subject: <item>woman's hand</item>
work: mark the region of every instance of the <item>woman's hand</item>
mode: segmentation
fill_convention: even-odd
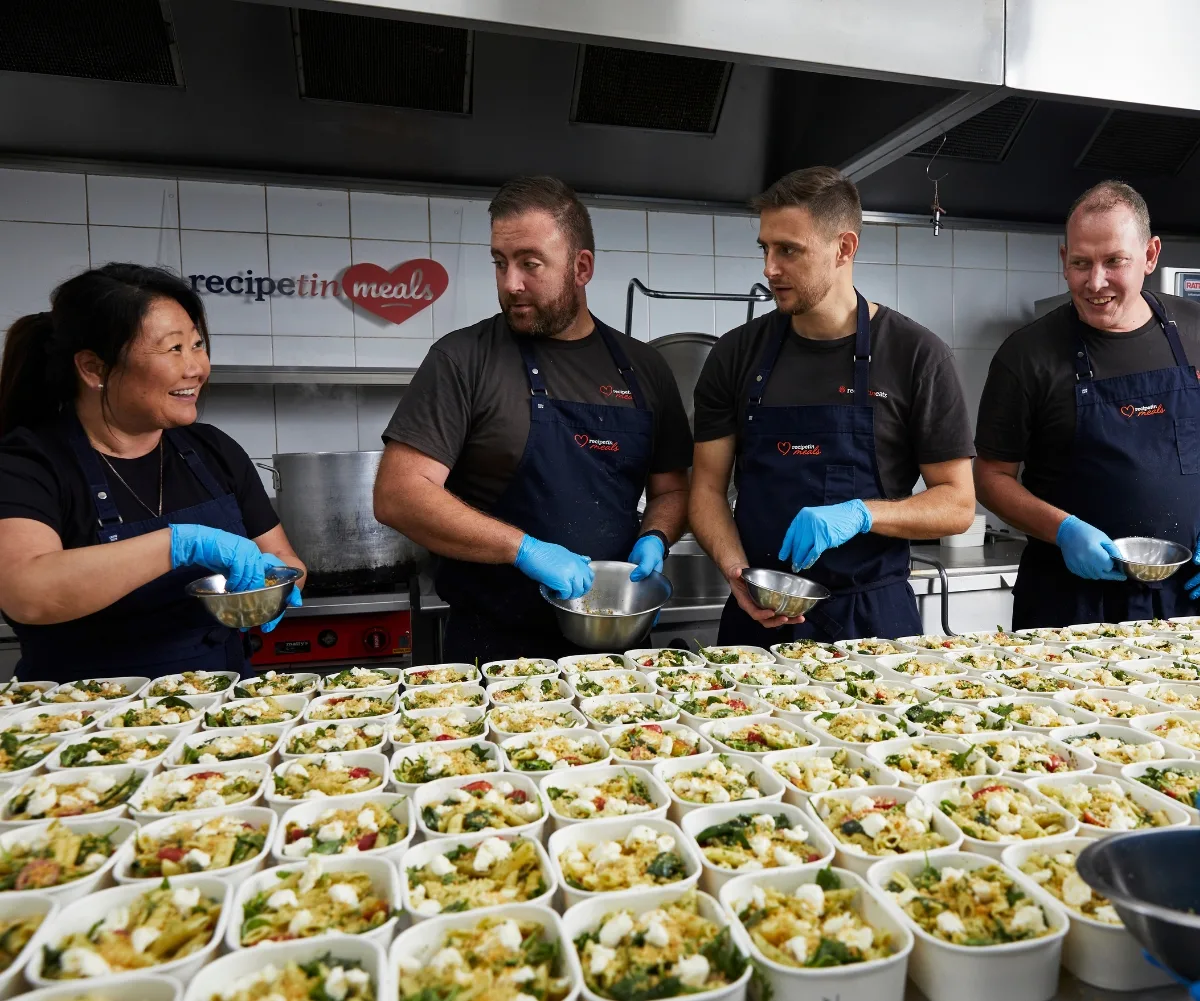
[[[198,565],[225,576],[227,590],[234,592],[265,587],[265,570],[282,563],[276,557],[263,553],[254,541],[225,531],[201,525],[183,524],[170,526],[171,534],[170,556],[172,568]]]

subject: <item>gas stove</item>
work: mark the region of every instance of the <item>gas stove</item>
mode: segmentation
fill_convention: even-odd
[[[304,665],[334,668],[366,661],[407,665],[411,663],[412,635],[409,595],[405,593],[395,593],[305,597],[303,607],[291,610],[272,632],[264,634],[257,630],[250,633],[251,663],[256,669],[265,670],[287,666]]]

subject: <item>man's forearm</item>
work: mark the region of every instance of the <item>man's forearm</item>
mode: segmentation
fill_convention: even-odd
[[[672,544],[683,534],[687,522],[688,494],[686,489],[667,491],[647,500],[642,520],[641,534],[654,530],[662,532]]]
[[[976,478],[980,502],[1005,522],[1030,536],[1055,545],[1058,529],[1068,513],[1036,497],[1015,476],[993,471],[980,471]]]
[[[692,530],[701,546],[709,555],[723,573],[734,567],[747,565],[745,553],[726,495],[702,488],[698,489],[693,485],[690,502],[689,519]]]
[[[974,499],[970,491],[953,484],[939,484],[911,497],[893,501],[877,499],[864,501],[872,518],[871,533],[895,538],[918,539],[936,538],[965,531],[974,517]]]
[[[524,534],[521,530],[481,512],[467,504],[443,487],[422,478],[415,478],[406,483],[403,496],[393,496],[376,505],[376,515],[378,519],[438,555],[481,563],[504,564],[514,562]]]

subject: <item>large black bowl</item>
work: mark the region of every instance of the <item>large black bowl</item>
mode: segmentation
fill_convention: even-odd
[[[1200,981],[1200,827],[1189,827],[1157,831],[1135,832],[1103,838],[1086,847],[1077,860],[1077,873],[1097,892],[1110,899],[1129,932],[1165,966],[1190,981]]]

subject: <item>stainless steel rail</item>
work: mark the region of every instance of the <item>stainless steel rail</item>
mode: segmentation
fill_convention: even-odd
[[[754,318],[754,303],[773,301],[773,296],[769,289],[759,283],[754,284],[749,293],[718,293],[676,292],[653,289],[649,288],[637,278],[632,278],[627,288],[625,325],[624,331],[627,336],[632,336],[633,303],[635,290],[650,298],[656,299],[704,301],[745,301],[747,305],[747,323]]]
[[[932,567],[937,571],[941,584],[941,623],[943,632],[948,636],[958,635],[950,629],[949,618],[949,581],[946,568],[939,560],[914,553],[910,551],[910,561],[924,564]]]

